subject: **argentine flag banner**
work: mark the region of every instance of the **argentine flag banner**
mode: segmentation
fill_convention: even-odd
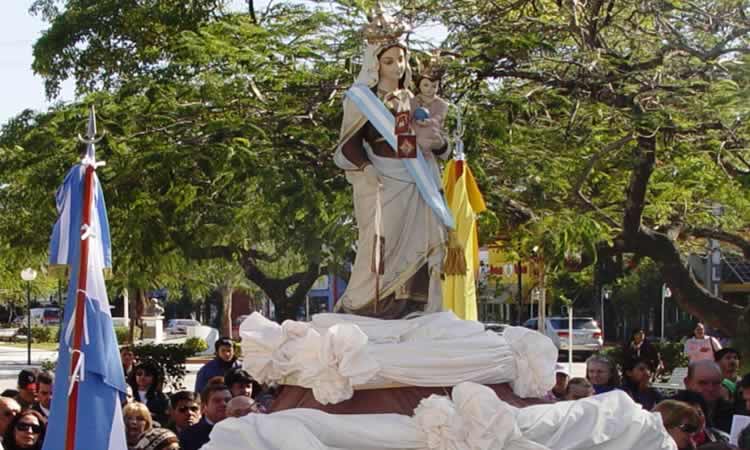
[[[64,314],[63,337],[60,342],[51,409],[43,450],[127,450],[120,398],[127,391],[109,306],[103,272],[111,267],[110,236],[103,194],[95,170],[98,165],[94,157],[94,142],[89,140],[86,157],[68,173],[57,195],[59,218],[53,230],[50,257],[50,264],[64,264],[68,266],[69,284]],[[93,114],[88,125],[91,137]]]

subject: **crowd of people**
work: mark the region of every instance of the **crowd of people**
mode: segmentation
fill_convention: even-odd
[[[555,385],[545,398],[550,401],[576,400],[619,389],[623,391],[644,408],[661,414],[665,427],[681,450],[716,450],[738,448],[750,450],[750,426],[740,434],[739,447],[729,446],[728,441],[733,414],[750,415],[750,374],[739,375],[741,353],[733,348],[723,347],[717,340],[706,335],[704,326],[698,323],[693,337],[685,343],[685,352],[690,361],[684,381],[685,389],[668,398],[652,386],[655,373],[663,368],[659,352],[648,340],[642,330],[636,330],[624,348],[622,360],[616,362],[597,353],[586,360],[586,377],[571,377],[566,365],[557,364]],[[215,424],[227,418],[267,412],[275,394],[274,388],[257,383],[241,366],[234,353],[234,342],[227,338],[221,338],[215,343],[213,359],[204,365],[197,374],[194,389],[165,393],[165,371],[155,361],[148,359],[138,361],[130,347],[122,347],[120,351],[128,392],[122,397],[124,426],[129,450],[197,450],[209,440],[209,435]],[[0,393],[0,450],[39,450],[43,443],[51,404],[54,374],[34,369],[25,369],[19,372],[17,388]]]
[[[556,401],[578,399],[619,389],[625,392],[645,409],[660,412],[666,428],[681,450],[691,450],[750,449],[750,426],[741,433],[737,448],[729,445],[729,436],[733,415],[750,415],[750,372],[741,377],[738,372],[740,365],[740,352],[735,349],[721,346],[717,340],[706,335],[704,324],[698,323],[693,336],[685,342],[685,353],[690,362],[683,382],[685,389],[668,398],[652,386],[655,373],[664,368],[658,350],[646,338],[643,330],[636,330],[622,352],[622,360],[616,362],[603,355],[592,355],[586,362],[586,378],[571,378],[564,365],[558,365],[556,383],[546,398]]]
[[[120,350],[127,387],[126,394],[122,396],[122,413],[128,450],[197,450],[209,440],[209,435],[214,425],[227,417],[239,417],[252,413],[266,413],[273,398],[274,389],[257,383],[240,365],[235,356],[233,342],[226,337],[216,341],[214,358],[202,367],[198,373],[194,389],[165,392],[165,374],[163,368],[150,358],[138,362],[131,347],[123,346]],[[50,372],[33,369],[20,370],[16,389],[10,389],[0,393],[0,450],[41,450],[43,443],[51,404],[54,375]]]

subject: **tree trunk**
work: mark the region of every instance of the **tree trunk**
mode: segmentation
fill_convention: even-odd
[[[233,339],[232,332],[232,297],[234,289],[231,286],[225,285],[219,289],[222,303],[222,313],[220,331],[221,336],[225,336]]]
[[[319,264],[315,262],[309,262],[305,270],[294,274],[282,279],[270,278],[258,267],[252,257],[246,254],[240,260],[240,264],[244,271],[246,277],[258,286],[269,298],[273,302],[276,312],[275,320],[279,323],[288,319],[295,320],[299,306],[303,303],[308,292],[321,272]],[[288,291],[294,286],[292,294],[288,296]]]

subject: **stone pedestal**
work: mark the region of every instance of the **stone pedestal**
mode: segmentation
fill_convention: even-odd
[[[143,328],[143,332],[142,339],[151,339],[155,343],[160,343],[164,340],[163,321],[163,316],[153,316],[149,317],[142,317],[144,327]]]

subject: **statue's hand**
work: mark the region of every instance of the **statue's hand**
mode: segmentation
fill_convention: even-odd
[[[432,156],[431,151],[443,147],[445,143],[442,137],[440,127],[436,120],[433,118],[422,120],[423,121],[415,121],[415,132],[418,146],[425,152],[425,156],[430,157]]]
[[[379,173],[377,169],[371,164],[367,164],[363,169],[363,173],[365,181],[369,184],[373,186],[379,186],[381,183],[381,178]]]

